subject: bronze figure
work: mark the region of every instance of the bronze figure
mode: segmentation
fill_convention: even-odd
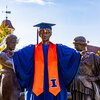
[[[73,100],[100,100],[99,89],[100,84],[99,82],[99,84],[97,84],[98,80],[100,82],[100,63],[100,57],[96,55],[92,52],[87,52],[87,43],[85,37],[81,36],[79,36],[75,38],[73,44],[74,42],[75,49],[78,51],[80,51],[82,56],[81,57],[80,68],[78,74],[73,82],[71,86],[71,91]]]
[[[13,51],[15,48],[17,41],[17,37],[14,35],[9,35],[6,39],[6,47],[0,54],[0,64],[2,65],[2,69],[0,70],[1,76],[0,92],[1,96],[0,100],[19,100],[21,90],[20,86],[16,77],[16,73],[14,71],[14,66],[12,56],[14,55]]]

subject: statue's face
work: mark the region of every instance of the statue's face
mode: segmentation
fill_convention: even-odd
[[[48,29],[42,29],[40,30],[39,31],[39,36],[41,37],[42,41],[45,41],[43,42],[48,41],[49,41],[50,36],[52,35],[52,31]]]
[[[86,45],[77,43],[75,43],[74,46],[77,51],[81,51],[85,50]]]
[[[10,38],[8,42],[7,43],[7,48],[10,50],[14,50],[16,46],[17,42],[17,38]]]

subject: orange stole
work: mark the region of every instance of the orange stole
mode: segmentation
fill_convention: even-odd
[[[49,88],[49,92],[53,94],[55,97],[60,91],[59,79],[58,74],[58,69],[57,56],[56,45],[50,42],[50,44],[48,50],[48,74]],[[43,88],[44,82],[44,58],[42,46],[42,43],[39,43],[39,44],[35,46],[35,57],[34,55],[35,62],[34,71],[35,69],[34,74],[34,81],[32,91],[37,95],[35,96],[39,96],[44,90],[44,86]]]

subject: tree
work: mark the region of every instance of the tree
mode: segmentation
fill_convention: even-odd
[[[100,56],[100,52],[99,50],[96,54],[96,55]]]
[[[4,40],[6,37],[8,35],[12,33],[11,28],[10,30],[7,25],[6,27],[3,23],[0,27],[0,51],[1,51],[5,48],[4,44]]]

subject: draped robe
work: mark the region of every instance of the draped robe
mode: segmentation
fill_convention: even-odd
[[[38,96],[35,95],[32,91],[32,86],[34,82],[33,80],[34,76],[34,49],[35,45],[31,45],[27,46],[20,50],[16,52],[15,53],[13,58],[15,67],[15,72],[16,70],[17,77],[21,86],[21,87],[26,89],[25,100],[67,100],[67,89],[77,73],[79,67],[80,59],[80,53],[76,51],[73,49],[61,44],[56,44],[57,49],[58,63],[58,71],[60,86],[61,89],[60,93],[55,96],[50,93],[49,94],[48,87],[48,70],[47,72],[48,66],[47,58],[48,50],[48,46],[44,45],[42,45],[44,56],[44,92]]]

